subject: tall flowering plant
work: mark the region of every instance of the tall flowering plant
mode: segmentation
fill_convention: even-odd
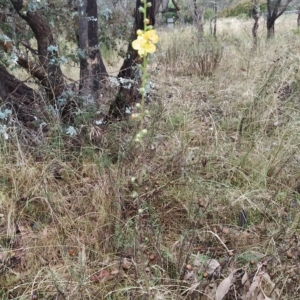
[[[147,114],[145,107],[146,86],[147,80],[148,75],[147,74],[148,54],[154,53],[156,50],[156,44],[159,40],[158,36],[153,28],[153,26],[149,25],[150,21],[147,17],[147,8],[151,7],[151,3],[147,2],[147,0],[140,0],[144,7],[139,7],[139,11],[143,14],[143,30],[140,29],[136,31],[137,37],[132,43],[133,49],[138,51],[138,55],[139,55],[143,63],[139,67],[142,73],[142,77],[141,86],[139,90],[142,96],[141,103],[137,103],[136,107],[139,109],[139,113],[131,115],[132,117],[140,121],[140,125],[139,132],[135,135],[134,140],[135,142],[140,143],[147,134],[147,130],[144,126],[144,118]],[[146,205],[142,202],[142,198],[137,191],[132,191],[131,197],[135,199],[137,208],[136,245],[137,253],[140,253],[141,247],[143,243],[143,213]],[[140,180],[139,175],[142,174],[138,172],[137,177],[139,178],[134,177],[131,178],[132,183],[138,188]],[[137,256],[136,261],[137,263]]]
[[[154,53],[156,50],[156,44],[159,40],[158,36],[152,25],[149,25],[150,21],[147,17],[147,8],[151,7],[152,4],[146,0],[140,0],[144,5],[138,8],[143,15],[144,20],[143,21],[144,26],[143,30],[139,29],[136,33],[138,38],[132,42],[133,49],[137,50],[139,55],[142,59],[142,67],[141,65],[142,77],[141,87],[139,90],[142,96],[141,104],[138,104],[137,107],[140,108],[140,113],[132,115],[133,118],[137,118],[141,120],[141,125],[140,132],[136,133],[135,140],[136,142],[140,142],[143,137],[147,134],[147,129],[143,128],[143,119],[146,114],[145,107],[146,86],[147,76],[147,72],[148,54]]]

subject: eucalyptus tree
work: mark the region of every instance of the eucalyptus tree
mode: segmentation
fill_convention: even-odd
[[[95,100],[99,98],[99,93],[101,85],[101,81],[105,79],[108,75],[100,53],[98,38],[98,19],[97,0],[77,0],[78,16],[78,40],[80,63],[80,81],[79,90],[82,95],[86,97],[87,101],[92,105],[95,105]]]
[[[136,36],[136,31],[139,29],[143,29],[144,25],[142,12],[141,14],[138,7],[143,7],[143,4],[141,0],[136,0],[136,7],[134,11],[134,21],[131,32],[130,40],[124,60],[119,72],[117,78],[121,79],[120,82],[120,88],[116,97],[115,101],[111,104],[108,115],[109,117],[118,118],[123,117],[125,112],[126,108],[136,101],[138,97],[140,97],[139,93],[137,90],[137,85],[139,81],[137,65],[141,62],[137,52],[132,47],[131,41],[135,40]],[[149,21],[149,25],[155,26],[155,17],[158,12],[161,0],[148,0],[148,3],[151,3],[151,7],[147,11],[147,17]]]
[[[193,0],[193,6],[192,4],[193,10],[193,22],[194,24],[197,28],[200,35],[203,35],[204,33],[204,17],[205,9],[206,9],[205,5],[201,4],[195,0]]]
[[[128,48],[118,78],[135,79],[138,60],[137,52],[131,48],[131,42],[136,36],[136,30],[142,27],[142,17],[137,8],[142,5],[141,0],[136,0],[133,8],[132,1],[122,0],[49,0],[0,0],[0,14],[5,18],[10,15],[14,29],[13,31],[4,23],[0,23],[0,46],[4,54],[0,60],[0,96],[3,104],[15,111],[20,121],[26,122],[40,120],[48,113],[46,108],[50,105],[58,109],[60,114],[69,118],[73,103],[68,95],[73,94],[80,95],[80,102],[75,105],[88,105],[93,107],[97,101],[101,101],[100,92],[105,86],[108,75],[102,58],[99,44],[110,41],[112,46],[117,44],[114,40],[121,38],[128,41]],[[127,91],[122,84],[116,99],[111,106],[109,113],[115,117],[123,114],[131,94],[136,94],[136,88],[132,87]],[[70,78],[66,78],[60,66],[68,60],[80,64],[80,74],[79,85],[75,89],[68,84]],[[14,76],[10,69],[23,68],[38,87],[33,89],[23,80]],[[158,7],[155,0],[148,0],[153,6],[147,11],[150,24],[154,25]],[[77,43],[77,50],[70,50],[67,54],[63,53],[63,44],[67,42]],[[131,22],[127,21],[127,13],[131,9]],[[159,6],[161,0],[157,0]],[[60,41],[63,36],[64,42]],[[106,33],[108,27],[110,31]]]
[[[268,39],[274,36],[275,32],[275,21],[284,13],[288,6],[293,0],[285,0],[284,2],[281,0],[267,0],[267,37]]]
[[[257,45],[257,32],[259,24],[258,21],[259,21],[260,13],[260,0],[253,0],[252,5],[252,16],[254,20],[254,23],[252,28],[252,32],[254,44],[254,48],[256,49]]]

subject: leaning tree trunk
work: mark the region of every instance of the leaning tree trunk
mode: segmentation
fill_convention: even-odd
[[[57,56],[58,56],[56,44],[49,25],[46,20],[38,10],[34,11],[26,11],[26,13],[23,11],[26,7],[26,2],[22,0],[10,0],[16,10],[19,14],[21,18],[25,20],[32,30],[34,34],[37,41],[38,49],[38,55],[39,61],[42,67],[45,71],[46,77],[41,80],[41,81],[47,92],[49,100],[53,103],[62,93],[64,89],[65,85],[63,76],[58,61]]]
[[[47,75],[43,67],[31,60],[30,59],[27,54],[22,53],[21,51],[16,48],[12,41],[10,41],[7,36],[7,40],[5,40],[6,36],[2,30],[0,28],[0,34],[5,38],[0,40],[0,48],[6,53],[10,54],[14,53],[17,57],[17,61],[16,61],[19,66],[23,68],[30,74],[41,82],[43,86],[48,87],[47,82],[48,84]]]
[[[142,6],[143,7],[141,0],[136,0],[136,8],[134,14],[135,19],[131,35],[130,37],[130,41],[124,61],[118,75],[118,78],[137,81],[136,78],[137,71],[135,67],[140,61],[137,51],[132,48],[132,41],[136,39],[136,30],[144,28],[143,19],[143,14],[139,12],[138,8]],[[124,117],[126,107],[130,106],[137,101],[140,96],[136,85],[129,85],[132,87],[128,88],[128,83],[125,81],[120,82],[120,88],[117,95],[115,100],[110,107],[108,116],[115,119]],[[149,25],[155,26],[156,0],[147,0],[153,5],[147,9],[147,17],[150,21]]]
[[[86,100],[84,104],[90,105],[94,105],[96,100],[98,99],[101,86],[101,83],[108,75],[100,53],[98,35],[98,25],[97,2],[96,0],[77,0],[78,6],[78,33],[79,37],[78,44],[79,42],[80,68],[80,83],[79,90],[81,95],[85,97]]]
[[[40,112],[38,106],[40,99],[37,93],[32,89],[9,73],[7,71],[1,64],[0,66],[0,96],[5,106],[13,110],[17,117],[19,121],[23,122],[25,125],[29,122],[35,121],[38,118],[40,118]]]

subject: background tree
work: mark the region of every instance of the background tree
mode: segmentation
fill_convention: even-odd
[[[117,95],[115,100],[110,107],[108,116],[115,118],[123,117],[125,113],[125,108],[133,104],[137,99],[141,94],[137,91],[136,84],[133,83],[139,81],[138,75],[138,71],[136,67],[139,62],[138,52],[132,48],[131,42],[136,39],[136,31],[139,29],[143,29],[143,15],[139,11],[138,7],[143,7],[141,0],[136,0],[136,7],[134,13],[134,18],[135,20],[132,29],[130,40],[125,58],[117,77],[122,79],[120,82],[120,88]],[[155,26],[155,14],[158,13],[158,9],[156,8],[157,2],[154,0],[147,1],[153,5],[147,10],[147,17],[149,21],[149,25]],[[128,81],[132,81],[132,84],[130,84],[128,88]]]
[[[100,53],[98,37],[98,19],[97,0],[77,0],[78,14],[78,41],[80,61],[80,81],[79,90],[81,95],[86,96],[88,104],[95,105],[95,101],[99,98],[99,92],[101,87],[101,83],[108,75]]]
[[[0,75],[0,84],[2,87],[1,99],[14,109],[20,120],[25,122],[32,121],[39,115],[41,119],[41,107],[37,104],[41,101],[41,97],[32,89],[9,73],[7,69],[11,63],[16,64],[27,70],[30,75],[34,77],[37,81],[44,89],[47,100],[53,105],[62,93],[65,87],[65,81],[60,66],[58,58],[58,50],[50,27],[47,21],[40,11],[41,7],[39,3],[32,6],[28,4],[25,8],[23,1],[19,0],[11,1],[11,6],[6,6],[7,11],[13,11],[19,16],[15,16],[11,13],[13,19],[17,17],[30,27],[32,34],[35,38],[37,43],[37,50],[32,48],[26,41],[22,42],[23,50],[19,49],[20,43],[14,44],[12,40],[3,33],[1,37],[0,47],[8,54],[6,61],[2,63]],[[23,23],[16,22],[15,27],[16,30],[22,28]],[[7,28],[8,32],[11,32],[11,28]],[[6,1],[6,5],[10,4]]]
[[[67,100],[65,91],[69,90],[68,80],[62,73],[61,64],[68,61],[80,64],[80,75],[78,91],[81,97],[79,105],[87,103],[93,105],[99,97],[99,93],[107,76],[107,72],[100,53],[99,42],[104,45],[108,52],[114,52],[118,51],[117,39],[129,42],[127,54],[118,76],[130,79],[134,78],[134,67],[137,61],[137,54],[131,47],[131,42],[135,37],[136,29],[142,28],[142,20],[136,8],[133,20],[129,18],[130,22],[123,22],[128,19],[128,13],[132,8],[132,2],[123,1],[95,0],[73,1],[54,1],[49,4],[45,1],[34,1],[12,0],[8,1],[0,1],[5,7],[13,15],[16,31],[1,26],[5,32],[0,33],[0,45],[6,54],[6,63],[2,63],[2,68],[0,74],[0,82],[3,87],[9,82],[9,89],[3,89],[2,94],[3,100],[14,104],[14,108],[21,121],[25,121],[24,116],[28,114],[26,106],[30,103],[38,107],[39,94],[24,83],[9,73],[8,67],[16,68],[16,64],[28,72],[37,85],[41,85],[44,105],[48,103],[59,109],[62,115],[69,110],[69,106],[61,103]],[[154,19],[156,6],[154,0],[151,0],[153,5],[148,14],[150,24],[154,24]],[[38,112],[31,109],[31,115],[39,119]],[[72,43],[78,45],[77,52],[72,50]],[[130,23],[134,25],[131,30],[131,36],[128,35]],[[31,38],[35,38],[36,46],[31,44]],[[113,106],[115,107],[121,97],[117,97]],[[97,3],[100,4],[100,14],[97,10]],[[137,8],[141,5],[140,1],[136,1]],[[59,43],[55,43],[57,38],[61,39]],[[123,95],[122,86],[119,95]],[[73,91],[76,97],[77,88]],[[15,91],[12,95],[9,91]]]
[[[206,7],[202,3],[201,7],[198,2],[197,4],[197,0],[193,0],[193,22],[195,26],[196,26],[198,31],[200,35],[203,35],[204,33],[204,15]]]
[[[252,28],[252,32],[254,44],[254,48],[258,47],[257,46],[257,34],[258,26],[259,26],[258,22],[260,15],[260,1],[258,0],[253,0],[252,7],[252,17],[254,20],[254,24]]]
[[[217,22],[217,17],[218,11],[217,0],[215,0],[213,4],[214,13],[214,17],[213,18],[211,21],[211,24],[213,19],[213,30],[211,30],[211,34],[215,36],[216,38]],[[212,29],[212,26],[211,27]]]
[[[33,33],[36,39],[37,43],[37,55],[40,65],[45,72],[44,77],[41,81],[51,101],[60,96],[64,88],[64,81],[60,67],[57,59],[58,55],[58,49],[55,41],[50,27],[44,16],[41,14],[39,5],[34,6],[31,8],[28,2],[27,6],[28,7],[24,6],[24,1],[20,0],[11,0],[12,5],[21,18],[26,21]]]
[[[282,0],[267,0],[267,37],[268,39],[275,35],[275,23],[276,19],[280,17],[284,12],[292,1],[293,0],[286,0],[284,4],[282,4]]]

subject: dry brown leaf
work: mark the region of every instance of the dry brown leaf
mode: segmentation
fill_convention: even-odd
[[[117,275],[119,272],[119,270],[117,269],[113,269],[110,274],[113,275]]]
[[[193,262],[193,265],[196,267],[200,267],[202,263],[197,257],[196,257]]]
[[[258,295],[256,300],[264,300],[265,299],[264,295],[260,292]]]
[[[107,266],[110,262],[110,257],[108,256],[105,260],[99,263],[101,266]]]
[[[227,234],[230,232],[228,227],[224,226],[223,228],[222,226],[222,233]]]
[[[45,227],[42,232],[42,236],[46,237],[48,235],[48,231],[47,227]]]
[[[110,279],[110,275],[109,271],[105,270],[101,270],[101,271],[96,273],[92,275],[91,274],[90,280],[93,282],[98,282],[102,281],[103,282],[109,279]]]
[[[233,276],[235,272],[235,269],[234,271],[230,273],[230,275],[221,282],[217,288],[215,298],[215,300],[222,300],[224,297],[228,292],[231,286],[233,280]]]
[[[90,280],[93,282],[99,282],[100,280],[99,276],[96,274],[90,276]]]
[[[257,300],[272,300],[272,299],[266,296],[262,290],[258,295],[257,298]]]
[[[254,278],[250,286],[249,290],[246,295],[245,300],[256,300],[259,292],[260,291],[261,283],[263,276],[266,273],[262,271],[260,271]]]
[[[216,283],[211,283],[205,287],[204,293],[207,297],[207,299],[214,299],[216,293],[216,289],[217,289]]]
[[[200,283],[201,282],[196,282],[192,284],[189,289],[189,294],[191,294],[199,287]]]
[[[206,271],[209,275],[211,275],[220,267],[220,263],[216,260],[214,259],[210,259],[212,260],[209,260]]]
[[[187,273],[186,271],[183,279],[185,280],[189,280],[187,279],[191,278],[191,276],[195,273],[192,271],[187,271]]]
[[[263,277],[272,287],[273,289],[275,286],[275,284],[271,279],[269,275],[270,274],[265,273],[264,272]]]
[[[241,280],[242,285],[244,285],[248,279],[248,275],[247,272],[245,272]]]
[[[127,258],[123,258],[122,261],[121,265],[122,269],[126,271],[130,269],[131,268],[133,263],[132,262],[131,260]]]
[[[250,287],[250,283],[249,278],[247,272],[245,272],[241,280],[243,287],[244,287],[244,291],[246,292],[248,291]]]
[[[100,271],[98,276],[100,280],[108,278],[110,274],[109,271],[105,270],[102,270]]]

